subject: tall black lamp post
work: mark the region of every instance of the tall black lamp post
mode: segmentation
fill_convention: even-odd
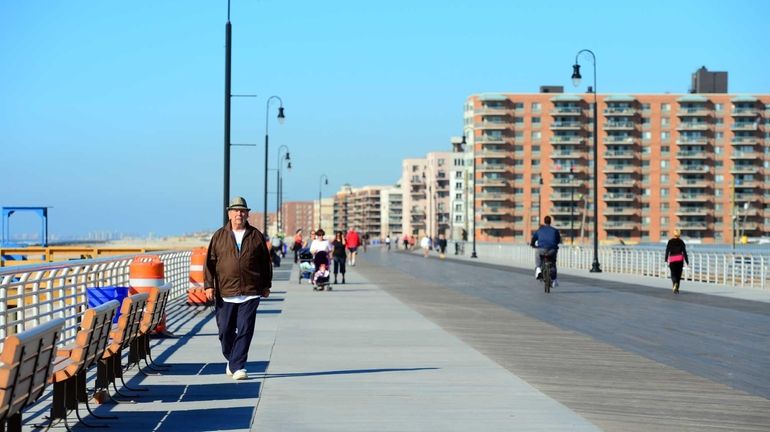
[[[472,188],[473,192],[472,197],[472,251],[471,258],[478,258],[476,250],[476,213],[475,208],[476,202],[475,198],[476,192],[476,167],[475,144],[475,138],[474,140],[474,147],[472,151],[473,164],[472,179]],[[463,146],[467,145],[466,137],[464,132],[462,139],[462,144]]]
[[[598,109],[596,79],[596,60],[595,55],[591,50],[583,49],[576,54],[575,63],[573,66],[572,80],[575,87],[579,86],[581,81],[580,66],[578,62],[578,58],[582,53],[586,53],[590,54],[593,62],[593,94],[594,98],[593,103],[593,156],[594,160],[593,167],[593,184],[594,206],[594,250],[592,267],[589,272],[602,272],[598,258],[598,246],[599,224],[598,209],[599,205],[598,184]]]
[[[571,245],[574,245],[574,191],[575,187],[574,182],[574,167],[570,165],[570,172],[569,176],[570,184],[570,231]]]
[[[278,150],[277,158],[277,168],[276,172],[277,176],[276,211],[276,221],[277,223],[276,228],[280,233],[282,226],[282,167],[286,161],[288,171],[291,169],[291,163],[289,149],[286,145],[281,145]],[[282,159],[281,155],[285,149],[285,155]]]
[[[264,176],[264,192],[263,209],[264,213],[263,218],[263,226],[264,234],[267,235],[267,223],[268,215],[267,217],[268,175],[268,160],[269,138],[268,128],[269,122],[269,111],[270,103],[274,100],[278,100],[280,104],[277,117],[279,124],[283,124],[285,120],[284,109],[282,99],[278,96],[270,96],[266,102],[265,138]]]
[[[318,228],[321,229],[322,217],[322,188],[324,185],[328,185],[328,178],[326,174],[322,174],[319,180],[319,184],[318,207],[319,211],[318,222]]]
[[[230,124],[231,116],[230,112],[231,104],[231,33],[230,10],[230,1],[228,0],[226,29],[225,78],[225,95],[224,118],[224,166],[223,171],[224,175],[223,188],[223,209],[226,209],[229,205],[230,173]],[[223,224],[228,224],[228,216],[226,210],[223,215],[224,220]]]

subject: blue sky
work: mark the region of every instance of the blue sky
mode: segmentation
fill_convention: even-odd
[[[391,184],[399,178],[402,159],[449,148],[449,138],[462,132],[462,105],[467,95],[485,91],[536,92],[541,84],[570,86],[571,65],[579,48],[590,48],[597,54],[599,92],[686,93],[691,73],[701,66],[729,72],[731,93],[770,93],[767,22],[770,2],[761,1],[529,2],[499,1],[265,1],[232,0],[234,94],[257,93],[259,98],[233,99],[232,142],[259,143],[260,147],[233,147],[231,193],[245,196],[253,208],[262,209],[265,102],[270,95],[280,95],[285,104],[287,120],[281,127],[270,112],[270,166],[275,167],[277,146],[289,145],[295,169],[285,177],[285,201],[316,199],[320,174],[327,174],[331,182],[323,195],[330,195],[342,185]],[[50,205],[50,232],[65,235],[102,231],[171,234],[216,228],[221,222],[222,185],[225,0],[136,1],[132,2],[5,0],[0,3],[0,159],[3,172],[0,205]],[[35,232],[32,216],[18,217],[17,230]],[[270,192],[275,191],[274,172],[270,173]],[[276,197],[269,195],[271,211]]]

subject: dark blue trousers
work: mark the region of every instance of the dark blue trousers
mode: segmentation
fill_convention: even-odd
[[[255,299],[242,303],[227,303],[217,296],[216,303],[216,317],[219,330],[219,338],[224,357],[228,360],[230,371],[234,372],[245,367],[250,346],[255,328],[256,314],[261,299]]]

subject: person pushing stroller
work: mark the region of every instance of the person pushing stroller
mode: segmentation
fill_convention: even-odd
[[[315,270],[311,279],[314,285],[316,290],[324,290],[329,284],[329,273],[328,269],[330,264],[329,254],[332,249],[331,245],[328,240],[324,239],[325,233],[322,228],[315,232],[316,238],[311,242],[310,251],[313,256],[313,262]]]

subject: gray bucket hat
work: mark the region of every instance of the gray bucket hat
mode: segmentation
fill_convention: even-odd
[[[246,210],[250,210],[248,207],[246,200],[243,197],[237,196],[233,198],[232,198],[228,207],[227,210],[241,209]]]

